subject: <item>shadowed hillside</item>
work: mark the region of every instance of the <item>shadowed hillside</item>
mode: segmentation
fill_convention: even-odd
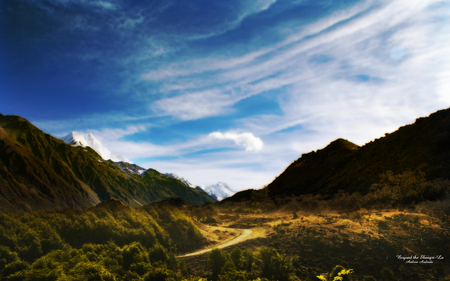
[[[450,108],[436,112],[425,118],[418,118],[415,123],[401,127],[396,131],[368,143],[361,147],[343,139],[338,139],[332,142],[325,148],[304,154],[290,165],[286,170],[267,186],[269,197],[274,198],[294,195],[296,196],[309,194],[330,197],[335,195],[340,191],[351,193],[359,192],[363,195],[369,194],[372,187],[382,187],[382,183],[387,181],[392,182],[415,178],[420,184],[424,185],[428,182],[450,179]],[[224,201],[242,201],[251,200],[253,192],[249,191],[243,191]],[[438,193],[422,200],[437,200]]]
[[[102,201],[111,198],[121,199],[130,206],[141,206],[173,196],[179,196],[195,204],[216,201],[203,191],[190,188],[179,181],[151,169],[141,175],[122,169],[123,163],[116,163],[104,160],[90,147],[76,147],[66,144],[62,141],[44,133],[26,120],[17,116],[4,116],[0,114],[0,208],[5,210],[24,209],[44,209],[85,208],[93,206]]]
[[[268,186],[270,196],[313,194],[331,195],[340,190],[348,192],[356,192],[367,193],[372,185],[380,180],[383,174],[389,171],[394,174],[401,174],[409,171],[413,172],[419,170],[424,173],[427,180],[444,179],[450,179],[450,109],[438,111],[426,118],[418,118],[414,124],[403,126],[396,131],[363,146],[359,147],[345,140],[339,139],[331,143],[323,149],[305,154],[293,163],[278,177]]]

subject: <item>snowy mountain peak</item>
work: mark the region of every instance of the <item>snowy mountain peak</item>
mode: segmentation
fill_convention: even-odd
[[[235,193],[236,192],[229,188],[227,184],[223,182],[218,182],[217,184],[208,186],[206,187],[201,186],[197,186],[193,184],[189,181],[184,178],[177,175],[173,173],[165,173],[165,175],[179,180],[189,187],[194,188],[200,189],[204,191],[213,197],[218,200],[221,200],[235,194]]]
[[[106,160],[110,159],[115,162],[119,162],[120,161],[128,163],[132,163],[132,162],[117,152],[111,152],[97,139],[91,133],[87,134],[84,134],[76,132],[72,132],[60,139],[66,143],[75,146],[80,146],[84,147],[88,146],[95,150],[102,158]]]
[[[227,184],[223,182],[219,182],[216,184],[205,187],[200,186],[201,190],[202,189],[209,194],[217,198],[217,200],[221,200],[225,198],[229,197],[236,193],[236,192],[229,188]]]
[[[181,181],[182,182],[187,186],[192,188],[196,188],[194,187],[196,186],[189,181],[188,180],[173,173],[165,173],[165,175],[176,179]]]

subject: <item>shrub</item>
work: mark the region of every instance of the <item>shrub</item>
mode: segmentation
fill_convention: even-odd
[[[353,271],[352,269],[347,270],[341,265],[336,265],[333,269],[330,274],[330,280],[341,280],[336,278],[337,277],[342,277],[341,281],[351,281],[353,280],[350,274],[354,272]]]
[[[149,250],[149,257],[151,261],[156,262],[165,262],[168,260],[168,256],[165,249],[160,245],[158,244],[153,247],[153,248]]]
[[[23,261],[17,260],[13,262],[6,265],[5,267],[1,272],[1,279],[4,280],[23,280],[23,279],[16,278],[12,278],[15,276],[17,277],[18,275],[22,276],[25,270],[29,269],[29,264]],[[19,273],[22,272],[22,274]]]
[[[76,281],[116,281],[115,277],[106,269],[101,265],[96,263],[88,262],[87,263],[81,262],[74,268],[70,272],[71,276],[71,280]]]
[[[238,281],[236,280],[243,281],[249,281],[253,280],[250,273],[243,271],[238,271],[234,270],[236,271],[230,271],[220,276],[220,281]]]
[[[148,272],[143,278],[142,280],[145,281],[164,281],[172,279],[179,279],[179,276],[175,273],[168,269],[163,267],[152,267]]]
[[[383,278],[383,280],[384,280],[388,281],[393,279],[394,278],[394,274],[392,270],[391,270],[387,267],[383,267],[380,272],[380,273]]]
[[[141,262],[148,262],[148,256],[147,252],[139,242],[135,242],[125,246],[123,248],[123,265],[124,269],[128,270],[130,268],[131,264]]]

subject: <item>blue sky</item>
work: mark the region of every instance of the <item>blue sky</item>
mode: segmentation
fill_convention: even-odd
[[[120,153],[145,168],[154,168],[162,172],[173,172],[199,185],[208,185],[223,181],[236,190],[260,188],[269,183],[303,153],[322,148],[335,139],[340,137],[361,145],[420,117],[450,106],[450,5],[449,1],[427,0],[354,1],[306,0],[150,1],[86,0],[1,0],[0,5],[0,113],[23,116],[46,132],[60,138],[72,131],[93,133],[109,149]]]

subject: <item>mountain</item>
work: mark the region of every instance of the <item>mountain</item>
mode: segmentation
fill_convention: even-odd
[[[46,210],[70,208],[88,208],[110,198],[116,198],[131,206],[138,206],[145,205],[171,197],[180,197],[195,204],[201,204],[205,202],[214,202],[215,200],[205,192],[190,188],[178,180],[164,175],[153,169],[146,170],[134,164],[122,162],[115,163],[111,160],[104,160],[95,150],[90,147],[68,145],[61,140],[44,133],[25,119],[17,116],[5,116],[0,114],[0,209],[7,210],[33,210],[37,209]]]
[[[416,119],[415,123],[401,127],[396,131],[366,144],[360,147],[344,139],[337,139],[322,149],[301,155],[298,159],[288,166],[286,170],[267,186],[268,195],[272,198],[295,195],[295,196],[309,194],[315,195],[332,196],[341,190],[349,193],[358,192],[364,195],[368,193],[373,184],[379,183],[385,174],[400,175],[409,172],[418,172],[423,174],[426,180],[450,179],[450,108],[433,113],[428,117]],[[241,201],[250,200],[252,194],[251,190],[235,194],[229,201]]]
[[[113,152],[109,151],[106,147],[102,145],[102,143],[91,134],[81,134],[76,132],[72,132],[60,139],[66,143],[71,145],[78,146],[86,147],[88,146],[95,150],[103,159],[108,160],[110,159],[115,162],[123,162],[132,163],[132,162],[117,152]]]
[[[165,173],[165,175],[176,179],[181,181],[182,182],[187,186],[192,188],[196,188],[194,187],[196,186],[189,181],[188,180],[173,173]]]
[[[142,175],[148,170],[146,169],[141,167],[135,164],[134,164],[127,162],[114,162],[121,170],[127,173],[138,175]]]
[[[223,182],[219,182],[219,183],[205,187],[199,186],[199,188],[200,188],[210,195],[218,200],[222,200],[223,199],[231,196],[236,193],[236,192],[230,189],[227,184]]]
[[[235,191],[231,190],[226,183],[222,182],[220,182],[214,185],[212,185],[205,187],[201,186],[197,186],[193,184],[189,181],[184,178],[172,173],[166,173],[164,174],[168,176],[179,180],[189,187],[204,191],[215,199],[217,200],[221,200],[235,194]]]

